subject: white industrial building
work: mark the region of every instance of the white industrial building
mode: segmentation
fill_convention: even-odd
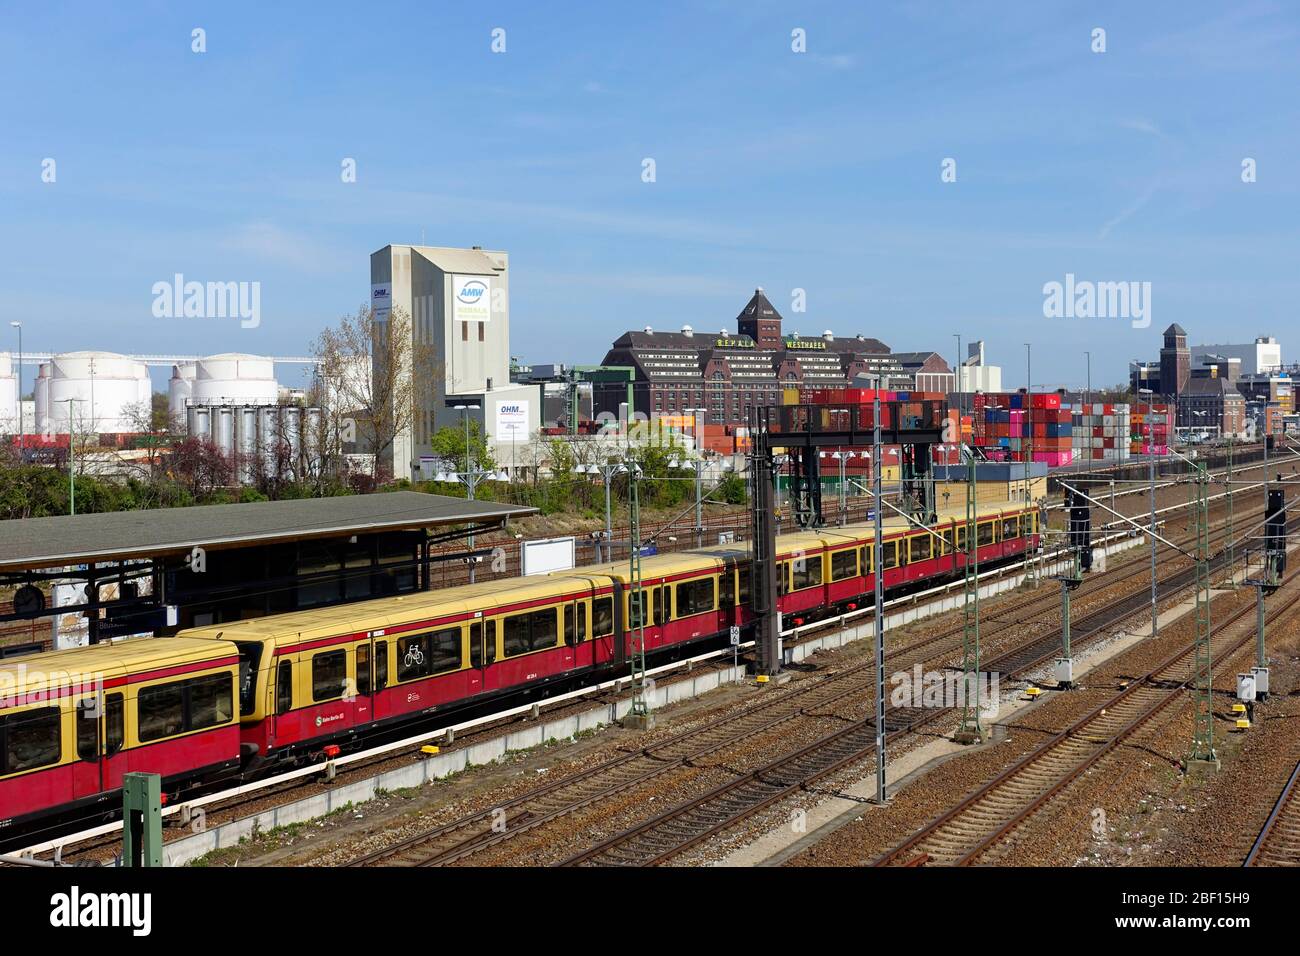
[[[281,389],[275,379],[273,358],[237,353],[223,353],[198,359],[194,362],[174,365],[169,385],[169,416],[172,422],[185,422],[186,408],[191,405],[213,406],[230,405],[274,405],[278,403]]]
[[[0,353],[0,434],[9,435],[18,434],[20,430],[20,390],[16,358],[7,353]]]
[[[1002,370],[1000,366],[993,366],[985,363],[985,349],[983,340],[978,340],[967,345],[967,356],[959,370],[958,390],[963,393],[972,393],[977,391],[998,393],[1002,391]]]
[[[1245,344],[1196,345],[1191,347],[1191,365],[1194,369],[1206,364],[1206,359],[1214,360],[1220,358],[1241,360],[1240,371],[1241,375],[1253,375],[1280,371],[1282,364],[1282,356],[1281,345],[1277,339],[1269,336],[1256,337],[1253,343]]]
[[[482,423],[497,462],[509,463],[513,446],[524,445],[539,428],[540,404],[536,387],[513,385],[510,380],[508,254],[502,251],[399,245],[388,245],[371,255],[371,298],[376,318],[386,322],[393,309],[401,309],[411,318],[412,334],[416,341],[432,346],[440,368],[422,398],[413,427],[399,436],[385,457],[395,476],[419,476],[421,459],[430,459],[432,434],[446,425],[459,425],[463,413]],[[471,412],[457,411],[456,406],[475,406]]]
[[[147,365],[124,355],[102,351],[79,351],[54,356],[40,365],[34,388],[36,431],[47,436],[75,432],[79,434],[138,432],[141,409],[146,415],[151,403],[152,388]]]

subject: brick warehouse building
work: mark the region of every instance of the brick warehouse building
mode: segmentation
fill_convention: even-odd
[[[846,387],[859,375],[884,374],[889,388],[913,388],[919,371],[934,380],[946,373],[951,382],[951,368],[935,353],[894,354],[878,339],[863,336],[837,337],[830,330],[815,338],[782,333],[783,319],[759,287],[736,319],[736,332],[705,333],[686,326],[674,333],[650,328],[625,333],[614,342],[602,365],[633,367],[635,412],[648,416],[679,415],[691,409],[704,409],[707,424],[745,424],[752,406],[780,404],[782,387]],[[595,385],[593,397],[594,414],[618,415],[620,404],[626,401],[626,385]]]

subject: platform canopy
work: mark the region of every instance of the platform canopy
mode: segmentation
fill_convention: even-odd
[[[386,493],[61,516],[0,521],[0,572],[15,572],[63,566],[153,558],[187,553],[196,547],[212,550],[384,531],[431,529],[449,530],[456,526],[500,527],[511,518],[535,513],[536,508],[489,501],[480,501],[408,491]]]

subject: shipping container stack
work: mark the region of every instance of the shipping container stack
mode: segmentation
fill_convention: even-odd
[[[1095,403],[1083,403],[1073,414],[1073,444],[1076,461],[1121,461],[1131,458],[1131,409],[1129,404]]]
[[[1130,452],[1136,455],[1167,455],[1169,451],[1169,439],[1172,411],[1168,404],[1140,404],[1131,405],[1130,420]]]
[[[1013,462],[1036,461],[1055,467],[1069,464],[1072,459],[1072,425],[1070,412],[1061,408],[1060,396],[1055,393],[981,393],[973,395],[974,413],[971,434],[972,443],[982,448],[986,458],[993,461]]]

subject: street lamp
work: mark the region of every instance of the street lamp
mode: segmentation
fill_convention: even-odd
[[[601,464],[594,464],[585,466],[584,473],[592,475],[598,475],[602,477],[605,495],[605,537],[607,553],[604,560],[613,561],[612,534],[611,489],[612,478],[617,474],[626,473],[627,469],[622,463],[608,462]],[[601,560],[598,554],[597,561]]]
[[[453,406],[453,409],[461,412],[464,423],[466,443],[464,473],[451,475],[457,480],[461,481],[466,487],[468,500],[475,501],[475,492],[479,483],[488,479],[496,480],[496,474],[488,470],[480,468],[477,462],[470,464],[470,429],[468,411],[478,409],[479,405],[461,404]],[[469,583],[475,583],[475,560],[472,554],[469,557]],[[475,537],[471,530],[468,535],[468,549],[473,552]]]
[[[695,502],[695,547],[702,547],[704,529],[702,519],[702,470],[706,464],[701,458],[690,458],[688,459],[674,459],[669,462],[669,467],[673,469],[691,469],[694,474]]]
[[[69,451],[70,511],[70,515],[75,516],[75,443],[73,429],[73,418],[72,403],[77,402],[85,403],[85,399],[70,397],[59,401],[68,403]]]

